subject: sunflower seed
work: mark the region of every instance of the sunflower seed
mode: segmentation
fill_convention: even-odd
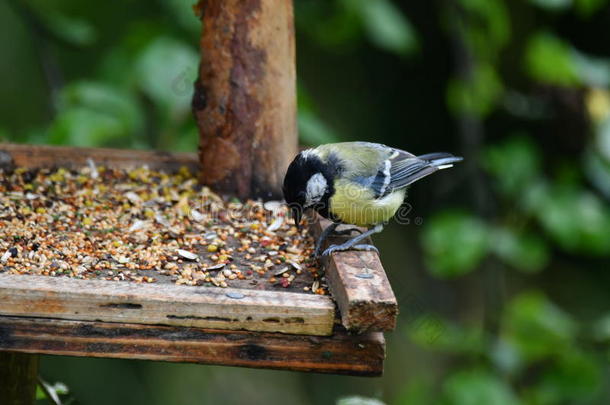
[[[135,204],[141,203],[142,201],[138,194],[132,191],[128,192],[123,195],[132,203]]]
[[[136,220],[130,227],[128,230],[128,232],[132,232],[137,231],[143,229],[146,224],[146,222],[141,220]]]
[[[181,249],[177,249],[177,252],[180,256],[189,260],[194,260],[198,259],[198,255],[188,251]]]
[[[159,224],[165,227],[169,227],[172,225],[164,217],[157,213],[155,216],[155,221]]]
[[[274,273],[275,276],[277,276],[281,275],[286,272],[290,270],[290,268],[286,266],[280,269],[275,272]]]
[[[283,224],[283,218],[281,217],[277,217],[267,229],[268,232],[273,232],[279,229]]]
[[[201,213],[195,209],[191,209],[190,212],[190,214],[193,220],[199,222],[204,220],[205,218],[205,216]]]
[[[272,212],[276,212],[280,210],[281,210],[283,203],[280,201],[268,201],[263,204],[265,209]]]
[[[10,250],[7,250],[0,258],[0,262],[5,263],[11,255],[11,254]]]

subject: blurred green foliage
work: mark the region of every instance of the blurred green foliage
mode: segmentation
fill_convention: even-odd
[[[104,403],[126,398],[133,403],[241,403],[245,397],[264,403],[284,403],[288,396],[298,403],[391,404],[485,405],[490,404],[607,404],[610,400],[610,95],[610,3],[606,0],[450,0],[431,2],[377,0],[296,0],[299,129],[302,143],[313,144],[356,139],[383,142],[418,153],[446,150],[465,155],[464,163],[414,186],[409,195],[413,216],[423,218],[423,226],[392,227],[379,237],[384,263],[403,308],[397,332],[389,334],[386,377],[377,381],[244,370],[45,358],[43,369],[55,380],[66,380],[77,402]],[[21,142],[196,151],[197,132],[190,114],[192,83],[197,72],[199,24],[188,0],[161,0],[145,3],[90,3],[71,0],[11,0],[0,4],[0,22],[7,32],[0,39],[1,102],[0,139]],[[103,390],[87,374],[100,365],[111,389]],[[233,380],[244,383],[228,391],[217,388]]]

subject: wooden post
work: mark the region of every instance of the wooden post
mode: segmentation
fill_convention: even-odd
[[[398,312],[398,305],[393,291],[376,252],[365,252],[353,251],[336,252],[329,257],[323,258],[326,279],[341,316],[341,321],[344,327],[351,332],[361,333],[367,331],[390,331],[395,329]],[[330,225],[330,221],[320,218],[311,225],[311,230],[316,238],[322,233],[323,229]],[[343,236],[330,236],[323,247],[333,244],[345,242],[349,237]],[[369,239],[367,243],[372,243]]]
[[[201,166],[200,178],[203,184],[211,186],[216,191],[241,197],[261,197],[265,199],[281,197],[281,183],[287,167],[297,151],[295,54],[293,8],[291,0],[201,0],[196,9],[202,21],[203,29],[200,44],[202,56],[192,104],[200,135],[199,153]]]
[[[0,352],[0,404],[7,405],[31,405],[35,403],[35,397],[39,360],[39,356],[34,354],[30,354],[7,352]]]

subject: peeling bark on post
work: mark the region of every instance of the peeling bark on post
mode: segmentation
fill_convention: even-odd
[[[219,192],[244,197],[281,198],[281,184],[286,168],[297,152],[295,54],[293,8],[291,0],[201,0],[196,8],[204,26],[200,44],[202,56],[192,104],[200,135],[199,153],[201,165],[200,180]]]

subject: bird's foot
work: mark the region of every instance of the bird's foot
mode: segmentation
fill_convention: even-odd
[[[363,232],[363,230],[358,228],[347,228],[349,229],[336,230],[332,233],[335,235],[340,236],[349,236],[353,233],[351,232],[357,232],[360,234],[364,233]]]
[[[348,228],[350,229],[345,229],[337,231],[338,230],[333,230],[327,234],[337,236],[350,236],[353,231],[357,232],[360,234],[364,233],[361,229],[355,228]],[[314,258],[320,257],[320,253],[322,250],[322,244],[326,238],[325,234],[324,237],[319,239],[316,244],[315,248],[312,254]]]
[[[361,234],[364,232],[360,229],[356,228],[351,228],[345,229],[338,231],[336,229],[339,225],[339,223],[333,223],[324,229],[317,242],[313,254],[313,258],[318,258],[322,249],[323,242],[331,235],[342,236],[350,236],[353,231],[355,231]]]
[[[336,245],[332,245],[323,251],[323,256],[327,256],[334,252],[339,251],[343,251],[351,249],[364,250],[373,250],[379,252],[375,247],[369,244],[360,244],[360,242],[364,240],[373,234],[381,232],[383,228],[383,224],[377,224],[376,226],[360,235],[356,236],[342,244]]]
[[[379,250],[374,246],[370,244],[353,244],[349,241],[342,244],[329,246],[322,254],[324,256],[328,256],[335,252],[341,251],[354,250],[374,251],[379,253]]]
[[[317,259],[320,255],[321,248],[321,244],[316,244],[315,248],[312,254],[312,257]]]
[[[352,247],[353,250],[372,251],[376,252],[378,254],[380,253],[378,248],[373,245],[369,244],[359,244]]]

